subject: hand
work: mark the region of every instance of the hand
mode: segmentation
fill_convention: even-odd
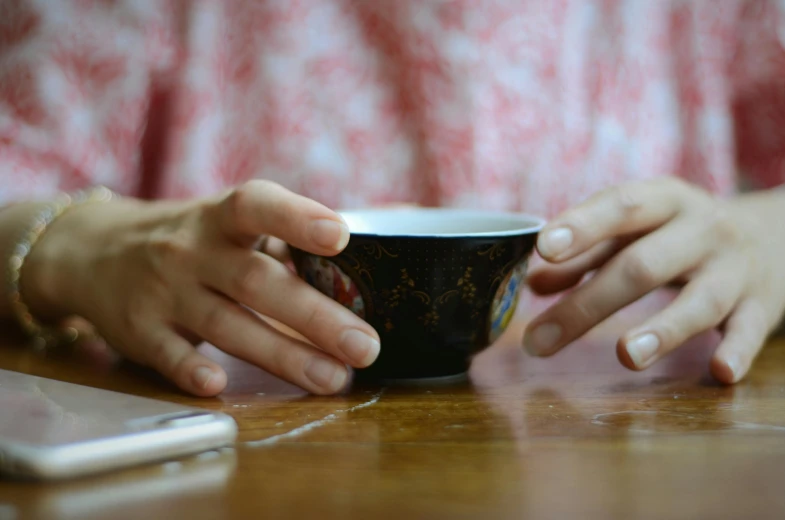
[[[624,334],[617,345],[618,358],[627,368],[640,370],[648,367],[693,336],[719,326],[724,337],[712,358],[711,371],[720,382],[735,383],[745,375],[765,340],[782,317],[785,300],[785,236],[780,224],[785,216],[785,202],[781,192],[748,196],[729,201],[718,200],[700,189],[674,179],[621,185],[599,194],[550,222],[538,237],[538,252],[549,264],[531,273],[528,281],[535,293],[553,294],[577,287],[529,325],[523,343],[535,355],[552,355],[619,310],[657,288],[673,282],[685,285],[672,304],[637,328]],[[597,270],[594,277],[578,287],[585,274]]]
[[[379,353],[379,337],[372,327],[348,310],[306,284],[278,259],[254,248],[263,236],[281,239],[267,242],[280,256],[284,253],[280,240],[316,254],[335,255],[348,243],[348,229],[338,215],[321,205],[266,181],[251,182],[220,198],[190,202],[143,203],[129,200],[78,208],[56,221],[30,256],[32,295],[41,308],[57,308],[87,318],[110,344],[130,359],[155,369],[185,390],[203,396],[218,394],[226,385],[226,375],[222,368],[193,347],[204,339],[228,353],[250,362],[315,394],[329,394],[341,390],[348,381],[347,365],[364,368],[373,362]],[[301,341],[269,325],[260,315],[272,318],[306,337],[312,344]]]

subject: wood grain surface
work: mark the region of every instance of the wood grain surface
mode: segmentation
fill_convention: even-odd
[[[785,518],[785,340],[771,339],[748,378],[736,386],[720,386],[708,376],[708,360],[719,339],[714,333],[697,338],[646,372],[634,373],[620,367],[613,348],[619,333],[665,301],[653,296],[551,359],[531,359],[518,346],[525,320],[521,316],[500,341],[475,359],[468,381],[442,385],[350,388],[343,396],[313,397],[209,346],[203,348],[227,368],[231,386],[217,399],[189,398],[149,372],[84,351],[64,351],[44,355],[27,350],[8,332],[0,337],[0,368],[224,411],[235,417],[242,431],[236,447],[187,459],[59,484],[0,482],[0,520],[22,518],[298,518],[380,519],[385,518],[501,518],[666,519]]]

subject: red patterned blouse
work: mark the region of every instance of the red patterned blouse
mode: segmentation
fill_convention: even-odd
[[[743,180],[759,188],[785,181],[782,159],[785,153],[785,9],[777,0],[190,0],[63,0],[59,2],[0,0],[0,203],[101,183],[125,194],[154,198],[203,196],[251,178],[269,178],[336,208],[395,202],[514,209],[552,215],[602,187],[628,180],[677,175],[721,194],[733,193]]]

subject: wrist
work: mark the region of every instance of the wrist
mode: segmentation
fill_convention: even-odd
[[[23,278],[23,294],[32,310],[43,318],[58,318],[77,315],[90,320],[102,306],[99,300],[107,282],[119,275],[115,268],[118,260],[124,258],[159,225],[182,211],[183,203],[169,202],[146,202],[130,198],[121,198],[107,203],[87,204],[75,207],[53,222],[30,253]]]
[[[79,243],[78,228],[72,224],[72,218],[83,212],[90,212],[93,208],[86,206],[71,209],[50,224],[31,249],[23,265],[19,283],[21,296],[33,315],[44,320],[54,320],[66,317],[77,313],[77,303],[74,297],[74,287],[79,285],[82,271],[79,267],[84,253]]]

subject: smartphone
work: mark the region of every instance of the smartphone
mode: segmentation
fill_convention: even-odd
[[[43,480],[77,477],[152,462],[168,460],[219,448],[233,443],[237,435],[237,424],[226,414],[58,381],[0,369],[0,474]]]

